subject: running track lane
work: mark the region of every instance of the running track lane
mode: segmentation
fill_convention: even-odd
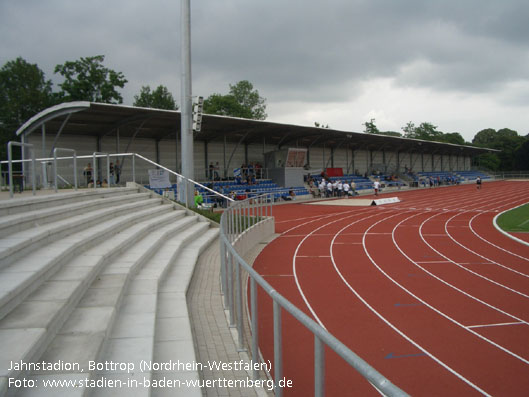
[[[527,291],[528,247],[523,247],[495,231],[489,223],[498,210],[529,201],[528,184],[486,183],[480,193],[468,186],[397,193],[403,202],[397,205],[377,207],[324,207],[294,204],[274,208],[277,231],[284,234],[266,247],[253,266],[278,290],[305,312],[321,322],[326,328],[395,383],[410,393],[418,395],[526,394],[529,386],[527,341],[529,337],[527,298],[488,281],[478,274],[520,292]],[[294,381],[295,389],[285,390],[286,395],[306,395],[312,393],[313,341],[311,335],[287,315],[283,313],[284,375]],[[377,395],[377,391],[326,349],[327,395]],[[273,361],[272,304],[262,291],[259,295],[260,344],[264,357]],[[500,303],[488,294],[498,290],[503,294]],[[520,273],[492,264],[497,262]],[[465,271],[469,266],[476,274]]]

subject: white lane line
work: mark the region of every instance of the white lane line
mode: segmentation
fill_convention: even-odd
[[[480,325],[466,326],[469,328],[478,328],[495,327],[502,326],[519,325],[523,325],[526,323],[520,322],[510,322],[508,323],[504,323],[486,324]]]
[[[293,258],[292,264],[294,279],[299,292],[305,304],[317,322],[325,329],[326,328],[313,309],[304,293],[298,278],[297,273],[296,259],[300,248],[307,239],[314,233],[322,228],[329,226],[331,224],[350,218],[354,217],[356,213],[347,217],[341,217],[338,219],[328,223],[320,226],[304,237],[298,244],[294,253]],[[380,215],[384,215],[386,212],[378,212],[367,216],[363,218],[358,219],[350,224],[354,224],[369,218]]]
[[[514,357],[529,365],[529,361],[513,352],[494,342],[473,331],[464,325],[437,309],[418,297],[403,286],[398,283],[386,273],[373,261],[371,262],[389,279],[406,292],[423,303],[436,312],[450,321],[485,341]],[[470,298],[517,321],[522,322],[529,325],[529,324],[523,320],[473,296],[457,287],[451,284],[414,262],[401,248],[397,243],[395,239],[395,235],[393,235],[393,242],[395,246],[401,253],[405,257],[417,267],[437,280]],[[423,224],[431,218],[437,216],[434,215],[424,220]],[[394,231],[398,228],[400,223],[395,226]],[[414,215],[410,217],[417,216],[418,215]],[[420,232],[423,226],[419,230]]]
[[[497,245],[486,239],[477,233],[474,229],[472,225],[473,222],[475,218],[482,214],[478,214],[472,218],[469,224],[470,229],[473,233],[475,235],[483,241],[496,248],[516,257],[529,262],[529,258],[523,256],[515,253]],[[526,274],[518,272],[512,269],[510,269],[522,275],[528,276]]]
[[[332,242],[331,245],[331,259],[335,270],[344,283],[363,304],[372,312],[392,329],[400,335],[404,339],[410,343],[433,360],[458,378],[484,395],[489,396],[490,395],[459,373],[450,367],[423,347],[413,340],[387,319],[365,300],[348,282],[338,268],[332,252]],[[381,271],[367,251],[365,244],[365,236],[364,234],[363,243],[364,251],[372,263]],[[388,219],[399,214],[395,214],[384,219]],[[341,231],[340,231],[335,235],[338,236]]]
[[[466,267],[462,266],[457,262],[443,254],[426,241],[422,232],[423,226],[429,221],[438,215],[434,215],[424,220],[419,229],[419,233],[424,243],[429,247],[436,253],[460,268],[466,271],[499,287],[529,299],[529,295],[523,293],[489,278],[470,269]],[[497,263],[467,248],[452,238],[446,226],[448,222],[458,215],[458,213],[445,221],[445,232],[450,239],[463,248],[472,253],[488,261],[492,262]]]

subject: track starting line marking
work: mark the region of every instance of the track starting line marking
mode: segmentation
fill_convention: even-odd
[[[510,323],[505,323],[487,324],[479,325],[467,326],[467,328],[478,328],[493,327],[502,326],[517,325],[521,325],[526,323],[520,322],[508,322]]]

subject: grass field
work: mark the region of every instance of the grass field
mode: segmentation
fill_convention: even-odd
[[[513,232],[529,232],[529,204],[527,204],[507,212],[498,217],[497,222],[498,224],[503,230]]]

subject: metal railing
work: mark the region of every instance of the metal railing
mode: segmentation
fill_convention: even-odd
[[[258,337],[258,315],[257,286],[261,287],[270,297],[273,301],[274,379],[274,389],[276,396],[282,396],[282,390],[278,383],[283,377],[283,358],[281,318],[282,309],[286,311],[314,335],[314,358],[315,362],[314,373],[315,396],[323,396],[325,392],[324,353],[324,345],[332,349],[348,364],[354,368],[385,396],[407,396],[407,394],[392,383],[336,338],[279,293],[241,257],[234,246],[238,240],[242,238],[248,228],[257,227],[263,222],[267,222],[272,215],[272,208],[273,198],[268,195],[258,197],[234,203],[224,212],[221,218],[220,237],[221,269],[221,284],[225,305],[229,311],[230,326],[237,327],[239,349],[244,349],[244,342],[243,315],[242,311],[243,303],[241,272],[246,271],[250,281],[251,340],[246,342],[250,347],[252,362],[259,362]],[[259,378],[259,372],[254,370],[253,375],[255,381]]]
[[[136,153],[118,153],[114,154],[95,152],[90,155],[85,155],[77,156],[75,150],[66,148],[56,148],[54,151],[54,157],[48,158],[41,158],[35,159],[33,149],[32,152],[32,159],[12,160],[11,149],[12,145],[33,148],[33,144],[24,144],[14,141],[8,142],[8,161],[1,161],[0,165],[4,164],[8,164],[8,177],[10,193],[10,197],[13,198],[13,163],[21,163],[32,162],[32,170],[33,194],[35,194],[36,182],[35,164],[37,161],[45,165],[53,160],[54,174],[54,181],[55,191],[57,191],[57,181],[58,177],[57,172],[57,160],[73,160],[74,183],[77,187],[77,160],[82,159],[91,159],[94,163],[92,180],[93,179],[94,188],[98,187],[96,181],[98,169],[97,164],[97,159],[102,157],[107,159],[107,182],[110,182],[110,158],[114,157],[118,158],[131,157],[132,167],[132,181],[136,183],[137,171],[137,159],[145,162],[159,169],[163,169],[176,178],[179,185],[178,189],[184,192],[184,200],[181,202],[190,208],[189,196],[190,198],[189,190],[199,187],[207,191],[211,194],[220,197],[228,203],[234,202],[235,200],[196,181],[180,174],[147,158]],[[71,151],[75,155],[64,157],[57,157],[56,151]]]
[[[14,187],[13,180],[13,162],[20,162],[12,159],[12,146],[19,146],[23,149],[25,147],[31,149],[31,160],[25,160],[27,161],[31,161],[32,165],[32,187],[33,195],[37,194],[36,193],[36,189],[35,166],[35,156],[32,144],[25,143],[21,143],[16,141],[9,141],[8,144],[8,172],[9,184],[10,198],[13,198]],[[23,186],[23,175],[21,175],[21,186]]]
[[[58,160],[57,156],[57,152],[60,151],[64,151],[73,152],[73,158],[74,180],[74,187],[76,191],[78,189],[77,168],[77,158],[76,151],[72,149],[64,148],[55,148],[53,152],[54,158],[53,166],[54,176],[54,188],[56,193],[58,190],[58,185],[57,160]]]

